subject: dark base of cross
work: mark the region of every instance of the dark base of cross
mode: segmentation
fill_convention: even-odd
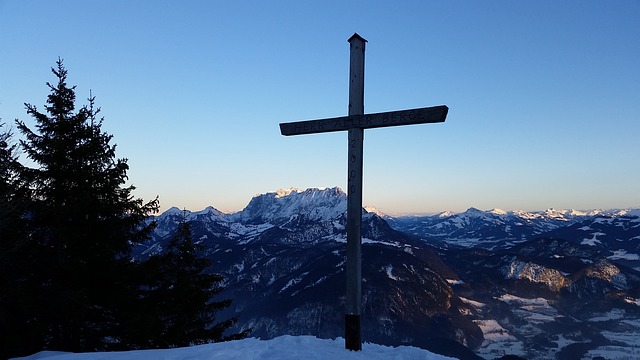
[[[349,107],[348,116],[328,119],[313,120],[280,124],[281,134],[285,136],[338,131],[348,131],[348,155],[347,218],[346,301],[345,330],[345,345],[346,349],[358,351],[362,350],[361,321],[361,285],[362,281],[361,268],[362,187],[363,149],[364,129],[373,128],[417,124],[444,122],[448,112],[448,107],[443,105],[432,107],[390,112],[371,114],[364,114],[364,56],[366,40],[355,33],[349,40],[350,46],[350,64]]]
[[[345,347],[350,350],[354,350],[357,351],[361,350],[362,345],[361,332],[361,324],[360,315],[345,314]]]

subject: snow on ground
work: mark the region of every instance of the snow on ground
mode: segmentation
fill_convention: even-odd
[[[606,235],[605,233],[597,232],[591,234],[592,236],[592,238],[584,238],[581,243],[580,245],[586,245],[593,246],[597,246],[597,244],[602,244],[602,242],[596,238],[598,237],[596,236],[601,236]]]
[[[524,298],[509,294],[505,294],[497,299],[509,303],[514,303],[519,304],[519,308],[523,310],[528,312],[551,316],[555,317],[557,315],[557,311],[552,307],[550,305],[547,299],[541,298]]]
[[[600,357],[606,359],[617,360],[638,359],[640,356],[640,350],[637,348],[633,348],[618,346],[603,346],[590,351],[586,353],[583,359],[593,359],[596,357]]]
[[[623,332],[603,331],[601,334],[606,338],[618,344],[626,344],[632,346],[630,347],[638,348],[640,340],[638,337],[638,333],[633,331],[627,332]]]
[[[403,246],[398,243],[394,243],[376,240],[374,240],[366,238],[362,238],[362,244],[379,244],[388,246],[395,247],[399,248]]]
[[[640,319],[628,319],[628,318],[621,321],[624,323],[630,325],[640,330]],[[640,340],[640,337],[639,338]]]
[[[475,320],[476,324],[479,326],[483,333],[485,339],[485,343],[492,342],[517,341],[517,339],[513,336],[495,320]]]
[[[623,259],[630,260],[640,260],[640,255],[633,253],[627,253],[627,251],[623,249],[621,249],[613,251],[613,254],[607,257],[608,259],[613,260]]]
[[[614,320],[620,320],[625,318],[625,314],[626,314],[625,310],[621,309],[612,309],[612,310],[606,313],[602,314],[598,316],[594,316],[589,319],[589,322],[600,322]]]
[[[398,281],[399,279],[393,275],[393,266],[391,265],[389,265],[384,268],[385,272],[386,270],[387,277],[393,280]]]
[[[639,306],[640,306],[640,299],[632,298],[627,297],[627,298],[624,299],[624,303],[625,302],[629,304],[633,304]]]
[[[367,343],[363,344],[362,351],[355,352],[344,349],[344,340],[339,338],[334,340],[319,339],[311,336],[283,336],[270,340],[260,340],[253,338],[235,341],[164,350],[147,350],[120,352],[69,353],[45,351],[30,356],[16,359],[27,360],[148,360],[154,359],[171,360],[258,360],[266,359],[293,360],[303,359],[308,360],[344,359],[349,360],[419,360],[444,360],[453,358],[438,355],[418,348],[405,346],[391,347]]]
[[[471,305],[477,308],[481,308],[487,305],[486,304],[476,301],[462,297],[459,298],[463,301],[463,302]]]
[[[475,320],[476,323],[482,331],[485,340],[479,349],[477,349],[476,354],[486,359],[491,359],[499,357],[506,354],[521,355],[525,355],[524,344],[512,335],[495,320]]]

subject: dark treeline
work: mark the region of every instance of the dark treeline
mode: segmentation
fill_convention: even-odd
[[[90,96],[86,105],[76,109],[75,86],[67,85],[67,70],[59,59],[52,71],[57,83],[46,83],[50,90],[43,111],[31,104],[25,104],[27,114],[34,119],[35,126],[31,129],[24,121],[16,120],[16,126],[23,139],[18,142],[9,127],[0,121],[0,358],[28,355],[45,349],[75,352],[177,347],[245,337],[246,333],[226,335],[224,331],[234,324],[235,319],[221,320],[215,318],[216,313],[230,305],[230,300],[215,301],[221,290],[222,277],[205,273],[210,262],[198,256],[198,249],[192,241],[189,224],[185,219],[164,253],[143,262],[132,261],[132,245],[148,240],[155,224],[146,220],[159,209],[158,199],[147,202],[133,196],[134,186],[126,186],[128,166],[127,159],[117,159],[111,136],[101,130],[103,118],[98,117],[100,109],[95,106],[95,98]],[[22,164],[21,159],[29,160],[29,166]]]

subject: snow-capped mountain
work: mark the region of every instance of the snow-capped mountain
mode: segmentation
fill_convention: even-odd
[[[154,219],[158,224],[153,240],[136,248],[139,258],[160,252],[173,234],[171,224],[177,225],[183,218],[190,221],[194,239],[205,245],[205,254],[215,262],[210,270],[225,276],[225,295],[233,299],[233,308],[228,316],[239,315],[239,327],[252,327],[252,336],[270,338],[282,335],[313,335],[325,338],[343,336],[345,281],[344,277],[346,230],[346,195],[338,188],[300,190],[290,189],[255,196],[241,212],[224,215],[212,207],[196,213],[172,208]],[[465,346],[476,347],[481,341],[481,332],[471,319],[460,315],[469,307],[455,296],[448,280],[456,276],[440,259],[439,255],[427,244],[415,237],[393,230],[379,215],[363,212],[363,309],[362,329],[364,340],[390,345],[410,344],[446,353],[459,353],[461,357],[476,358]],[[436,335],[440,339],[436,342],[430,340]]]
[[[549,209],[544,211],[528,212],[519,210],[513,211],[507,211],[496,209],[485,211],[471,208],[462,213],[455,213],[447,212],[429,216],[408,216],[394,218],[388,222],[398,230],[416,235],[435,245],[441,246],[466,247],[480,247],[489,249],[506,248],[535,237],[585,221],[598,218],[621,219],[631,219],[640,210],[598,210],[586,211]]]
[[[246,207],[240,212],[234,214],[229,217],[247,224],[271,223],[277,226],[303,216],[309,221],[324,221],[338,218],[346,211],[347,205],[346,194],[340,189],[336,187],[327,189],[311,188],[303,191],[297,188],[281,189],[273,193],[262,194],[254,196]]]
[[[505,354],[515,354],[529,359],[580,358],[588,351],[607,355],[607,346],[617,345],[618,351],[632,351],[633,343],[626,339],[640,335],[640,274],[635,268],[640,268],[640,210],[596,211],[551,210],[535,212],[470,209],[462,213],[442,213],[434,216],[391,218],[371,208],[363,212],[363,340],[389,345],[409,344],[459,358],[479,358],[466,348],[485,358],[497,358]],[[163,251],[164,244],[173,236],[176,224],[184,219],[190,221],[194,239],[205,247],[204,254],[214,261],[211,271],[225,275],[226,296],[233,298],[233,309],[220,317],[239,315],[239,327],[253,327],[253,337],[270,338],[282,335],[312,335],[324,338],[343,336],[345,278],[344,273],[346,232],[346,195],[338,188],[298,190],[291,189],[256,195],[241,212],[225,214],[211,207],[197,212],[170,209],[156,218],[157,226],[153,240],[136,249],[137,256],[144,257]]]

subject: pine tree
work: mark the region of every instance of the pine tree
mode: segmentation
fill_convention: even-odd
[[[8,129],[4,128],[6,124],[0,121],[0,235],[4,235],[10,225],[10,219],[15,211],[15,203],[14,199],[16,191],[17,174],[17,170],[19,163],[17,159],[16,150],[17,145],[11,143],[13,136],[12,132]]]
[[[0,358],[6,358],[34,352],[39,349],[39,342],[37,337],[33,336],[35,329],[30,322],[29,313],[30,294],[25,279],[29,270],[37,265],[31,261],[30,251],[25,241],[23,214],[28,204],[28,190],[21,178],[22,166],[18,160],[17,144],[13,143],[13,135],[10,129],[5,129],[6,124],[0,122],[0,170],[0,341]]]
[[[165,253],[152,258],[147,264],[155,269],[151,272],[161,275],[149,289],[145,297],[147,301],[155,306],[155,322],[147,319],[146,323],[154,325],[149,329],[153,333],[146,337],[151,342],[146,346],[163,348],[170,347],[178,347],[245,338],[250,330],[226,336],[225,332],[237,322],[236,317],[222,321],[216,320],[216,314],[231,305],[231,300],[214,300],[224,289],[222,285],[223,279],[222,275],[206,273],[207,268],[211,265],[211,261],[199,255],[203,248],[192,241],[192,233],[189,222],[183,217],[176,234],[169,242]]]
[[[112,136],[101,131],[102,119],[97,119],[100,109],[95,107],[95,98],[90,96],[87,104],[75,112],[75,88],[67,85],[67,72],[60,58],[52,70],[57,80],[57,84],[46,83],[50,90],[43,113],[35,105],[25,104],[28,114],[34,118],[36,130],[31,130],[23,121],[17,121],[18,128],[26,139],[20,142],[26,154],[38,167],[24,170],[24,176],[30,184],[33,194],[28,216],[28,225],[30,245],[37,256],[38,270],[30,274],[32,283],[41,284],[34,291],[38,309],[32,315],[41,327],[41,336],[46,347],[52,350],[80,351],[103,350],[121,347],[125,311],[134,300],[138,284],[132,283],[130,274],[135,265],[131,260],[131,246],[148,238],[153,225],[145,222],[149,215],[158,211],[158,199],[146,203],[132,195],[134,186],[126,186],[128,166],[126,159],[116,159],[115,145],[111,145]]]
[[[13,134],[11,130],[4,128],[6,124],[0,121],[0,246],[8,246],[8,239],[15,239],[18,230],[17,221],[19,219],[26,195],[26,189],[21,179],[20,175],[22,167],[18,160],[17,149],[17,144],[13,143]]]

